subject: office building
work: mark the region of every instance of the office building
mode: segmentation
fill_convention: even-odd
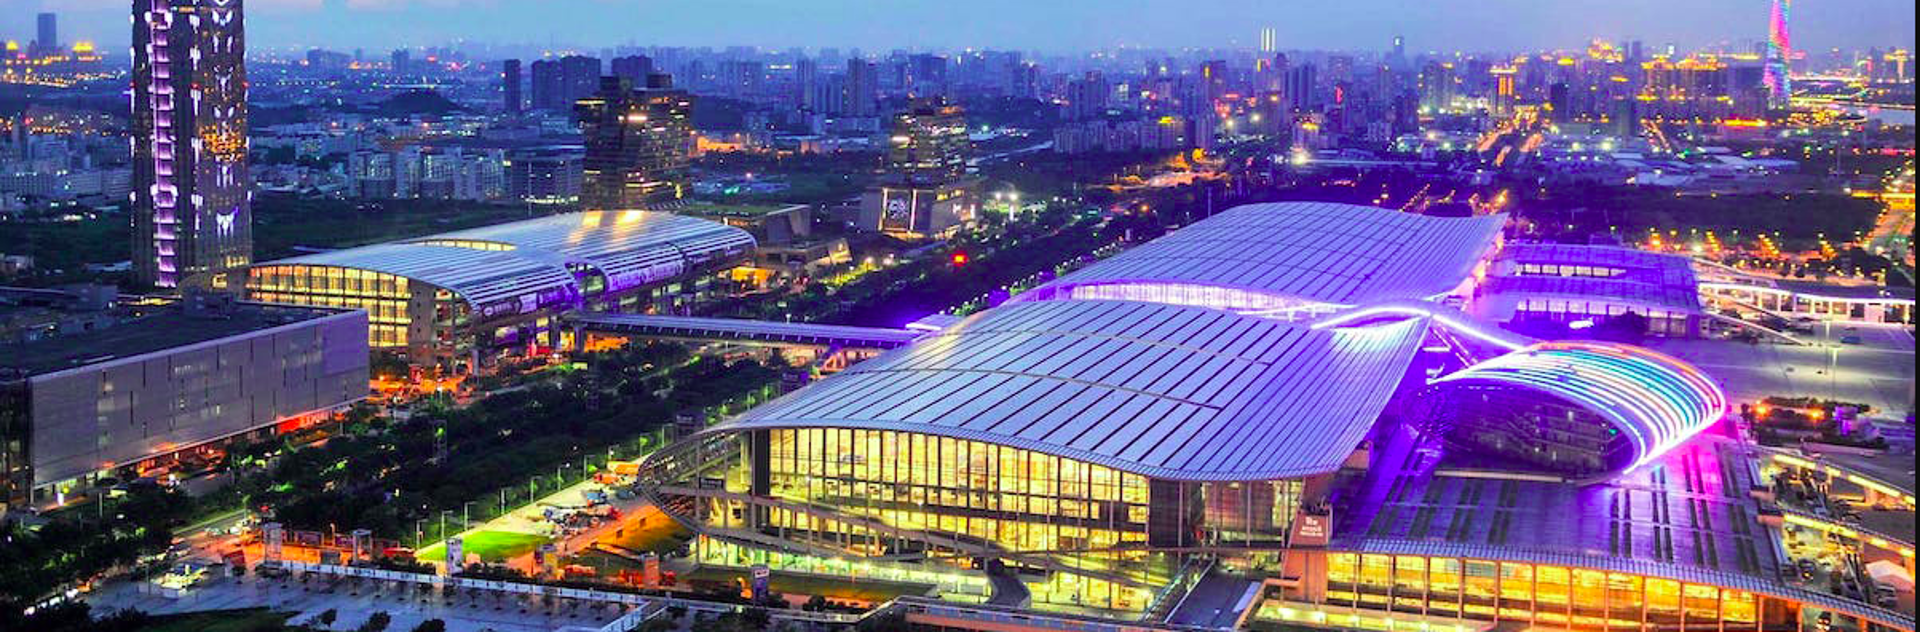
[[[965,173],[969,144],[963,110],[941,98],[913,99],[907,108],[893,117],[885,168],[877,183],[863,195],[859,227],[907,239],[919,239],[948,234],[973,220],[977,205],[977,182]]]
[[[31,340],[0,343],[0,468],[0,503],[7,507],[46,507],[100,492],[96,481],[198,474],[218,463],[227,444],[300,430],[325,420],[331,413],[365,397],[368,389],[367,313],[357,310],[240,303],[225,295],[191,292],[182,300],[157,305],[149,301],[87,304],[87,298],[55,290],[38,290],[24,301],[0,299],[0,315],[11,317],[21,310],[48,309],[60,312],[59,318],[85,321],[77,327],[53,326],[50,333]]]
[[[132,113],[133,213],[133,261],[138,281],[157,288],[175,288],[247,266],[251,261],[251,181],[248,165],[248,116],[244,18],[239,4],[222,0],[137,0],[133,23]]]
[[[584,210],[619,210],[644,208],[650,204],[679,199],[688,194],[688,170],[695,137],[690,118],[691,99],[685,91],[673,89],[667,75],[650,76],[650,85],[639,88],[623,77],[604,77],[598,94],[578,100],[574,109],[586,149],[582,181],[581,204]]]
[[[374,350],[402,355],[411,364],[464,373],[517,349],[554,344],[551,317],[570,309],[649,313],[673,310],[709,288],[713,274],[748,258],[756,242],[746,231],[713,222],[663,213],[626,211],[572,213],[260,263],[249,270],[244,289],[250,299],[276,303],[359,308],[370,313],[367,341]]]
[[[559,62],[551,60],[536,60],[529,65],[530,75],[529,89],[530,101],[532,109],[554,112],[567,111],[573,102],[567,99]]]

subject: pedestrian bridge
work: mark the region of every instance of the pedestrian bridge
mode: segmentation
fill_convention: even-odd
[[[589,312],[569,315],[566,320],[577,336],[584,333],[695,341],[722,341],[767,346],[796,347],[816,347],[840,350],[884,350],[905,346],[928,332],[901,329],[739,319]]]

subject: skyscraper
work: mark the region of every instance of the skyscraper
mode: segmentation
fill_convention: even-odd
[[[1275,29],[1271,27],[1263,27],[1260,31],[1259,50],[1264,58],[1270,56],[1277,50],[1277,39]]]
[[[51,55],[60,53],[63,48],[58,38],[56,14],[49,12],[37,14],[37,31],[34,46],[37,55]]]
[[[132,126],[133,146],[133,259],[138,280],[159,288],[174,288],[251,264],[250,178],[247,159],[248,144],[247,87],[242,0],[136,0],[133,6]]]
[[[1791,51],[1790,16],[1791,0],[1773,0],[1769,21],[1768,37],[1766,53],[1765,82],[1769,92],[1769,98],[1773,107],[1786,106],[1791,94],[1791,89],[1789,76]]]
[[[505,112],[509,114],[518,114],[523,111],[521,66],[521,62],[516,59],[502,61],[503,104]]]
[[[599,92],[576,102],[575,111],[586,149],[580,202],[584,210],[618,210],[643,208],[650,203],[681,198],[688,192],[687,173],[693,141],[690,98],[685,91],[672,89],[668,75],[654,74],[645,87],[637,88],[626,77],[602,77]]]

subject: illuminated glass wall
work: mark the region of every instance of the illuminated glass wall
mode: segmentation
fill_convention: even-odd
[[[369,313],[369,346],[376,349],[405,350],[411,345],[430,345],[443,338],[451,344],[450,328],[465,325],[469,317],[466,304],[453,293],[398,276],[360,269],[325,266],[291,265],[268,265],[251,269],[246,284],[249,299],[266,302],[363,309]]]
[[[656,491],[664,509],[718,539],[702,539],[701,560],[728,566],[774,560],[736,545],[742,542],[812,557],[776,558],[803,564],[812,573],[820,558],[915,560],[930,566],[971,573],[982,558],[999,558],[1035,572],[1027,577],[1035,602],[1120,610],[1141,610],[1171,580],[1180,560],[1165,550],[1216,547],[1276,549],[1282,547],[1299,503],[1299,481],[1192,483],[1157,480],[1095,464],[998,444],[892,430],[840,428],[781,428],[695,438],[649,461],[662,485]]]
[[[1548,629],[1646,629],[1755,630],[1787,623],[1797,614],[1779,600],[1736,589],[1632,574],[1534,563],[1435,556],[1327,552],[1326,592],[1313,600],[1316,604],[1470,620],[1529,624]],[[1260,611],[1263,618],[1271,616],[1288,602],[1274,602]]]

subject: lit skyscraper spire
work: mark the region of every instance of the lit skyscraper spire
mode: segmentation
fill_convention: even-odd
[[[1773,0],[1769,22],[1767,53],[1764,81],[1769,90],[1770,102],[1776,106],[1786,106],[1790,97],[1789,63],[1791,54],[1790,18],[1791,0]]]

